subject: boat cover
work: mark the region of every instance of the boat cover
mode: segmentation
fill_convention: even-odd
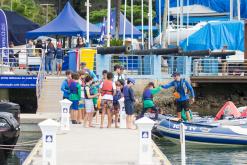
[[[224,116],[232,116],[236,118],[237,118],[241,116],[241,114],[238,110],[236,106],[235,106],[233,102],[229,101],[228,102],[227,101],[221,109],[220,109],[215,118],[215,122],[216,121],[222,118],[224,114]]]
[[[242,21],[222,21],[218,22],[210,22],[207,24],[202,28],[187,38],[180,42],[180,47],[182,47],[184,51],[201,50],[208,50],[206,49],[214,50],[218,50],[223,48],[223,46],[227,46],[228,51],[229,50],[237,50],[244,51],[244,22]]]

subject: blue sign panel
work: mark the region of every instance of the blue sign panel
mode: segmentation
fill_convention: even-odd
[[[8,48],[8,29],[6,16],[3,10],[1,8],[0,11],[0,48]],[[4,51],[3,56],[4,58],[8,58],[8,51]],[[1,49],[0,54],[2,54],[2,50]]]
[[[142,131],[142,138],[149,138],[149,132],[147,131]]]
[[[0,88],[36,88],[36,84],[37,76],[19,76],[1,75],[0,78]]]
[[[52,143],[53,141],[53,136],[51,135],[46,135],[46,138],[45,139],[47,143]]]

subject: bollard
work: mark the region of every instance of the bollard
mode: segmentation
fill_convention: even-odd
[[[152,146],[151,131],[155,123],[154,121],[146,117],[144,117],[140,119],[134,122],[138,126],[139,132],[139,165],[149,165],[153,164],[152,157],[153,153]]]
[[[124,97],[122,97],[122,98],[118,100],[120,107],[120,114],[119,112],[120,116],[120,128],[126,128],[126,115],[124,103]]]
[[[67,99],[62,100],[60,101],[61,107],[61,119],[60,126],[61,130],[70,130],[70,107],[72,103],[72,102]]]
[[[42,142],[43,146],[42,163],[44,165],[56,165],[56,133],[59,126],[59,123],[53,120],[49,119],[46,120],[38,124],[40,126],[42,133]]]
[[[185,127],[183,123],[181,123],[180,126],[180,136],[181,150],[181,165],[185,165],[186,163],[185,147],[185,128],[183,127]]]

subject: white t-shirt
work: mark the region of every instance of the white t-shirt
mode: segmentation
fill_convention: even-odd
[[[102,99],[109,100],[113,100],[113,95],[105,94],[102,98]],[[114,81],[112,82],[113,90],[116,90],[116,86]],[[103,81],[100,85],[100,89],[102,89],[103,85]]]
[[[125,80],[125,75],[123,74],[120,75],[116,74],[115,73],[113,81],[115,82],[119,80],[119,79],[122,80],[120,79]]]

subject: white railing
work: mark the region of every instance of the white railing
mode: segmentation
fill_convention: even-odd
[[[197,59],[193,61],[193,76],[247,76],[247,66],[246,64],[247,60],[240,61],[238,60],[233,60],[229,61],[220,59]]]

